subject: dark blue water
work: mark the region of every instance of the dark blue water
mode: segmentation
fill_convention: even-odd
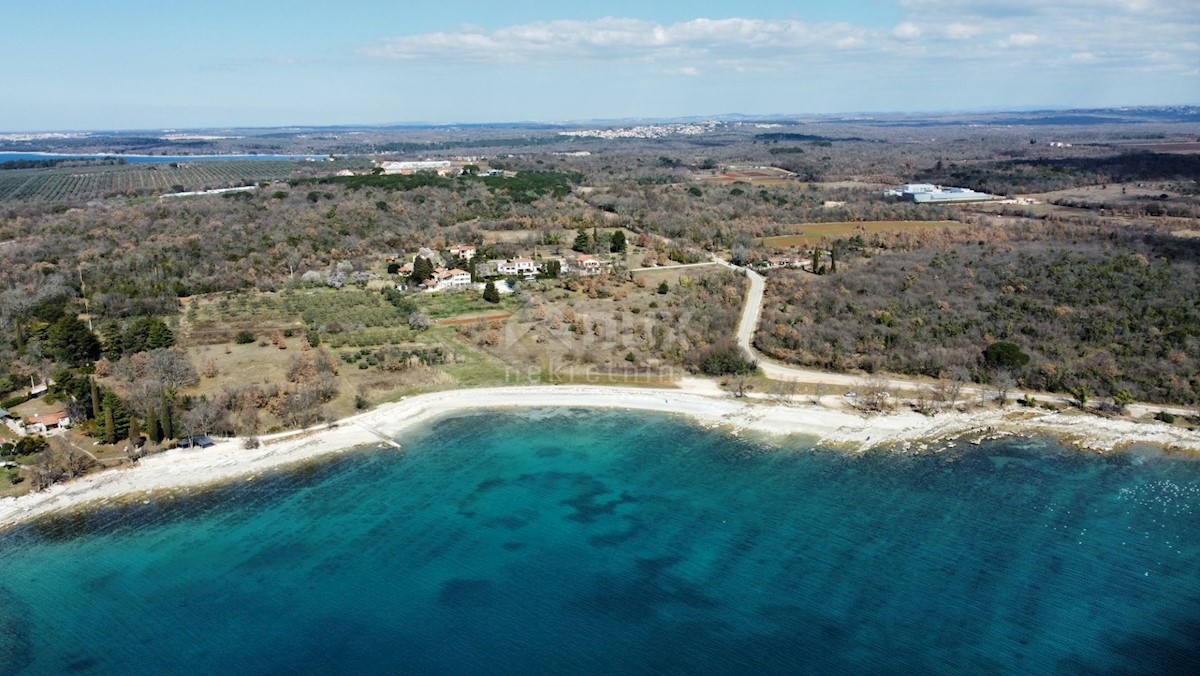
[[[1007,441],[920,457],[777,448],[700,429],[671,418],[639,414],[567,411],[481,414],[447,419],[405,440],[407,450],[367,452],[188,498],[157,498],[147,504],[38,523],[0,537],[0,673],[418,673],[422,674],[1099,673],[1200,673],[1200,463],[1143,456],[1100,457],[1031,441]]]
[[[81,155],[45,153],[25,153],[0,151],[0,164],[20,160],[50,160],[67,159],[90,160],[109,158],[118,158],[130,163],[158,163],[212,161],[325,161],[327,156],[321,155],[273,155],[263,154],[255,155],[243,154],[221,155],[188,155],[174,156],[119,154],[103,154]]]

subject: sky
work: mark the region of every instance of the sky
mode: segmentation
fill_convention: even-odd
[[[565,2],[561,0],[359,0],[339,6],[330,2],[126,0],[6,0],[0,4],[0,131],[205,128],[241,126],[559,121],[716,115],[963,111],[1149,105],[1200,104],[1200,4],[1195,0],[687,0]]]

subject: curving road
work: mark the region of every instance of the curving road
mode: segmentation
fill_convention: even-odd
[[[847,374],[800,368],[783,364],[770,358],[756,350],[753,345],[753,338],[761,317],[765,293],[765,278],[757,272],[748,268],[735,265],[713,255],[713,261],[734,270],[744,273],[750,282],[750,286],[736,332],[738,346],[752,359],[757,361],[762,372],[768,379],[849,387],[861,387],[868,376]],[[932,381],[882,376],[882,380],[891,391],[920,390],[935,385]],[[1150,415],[1158,411],[1166,411],[1178,415],[1195,415],[1193,410],[1186,408],[1137,403],[1128,407],[1129,413],[1135,416]],[[1073,399],[1056,393],[1036,392],[1014,388],[1014,393],[1028,393],[1041,401],[1072,405]],[[976,385],[969,385],[961,388],[960,399],[988,397],[994,396],[994,390]]]
[[[750,286],[736,332],[737,343],[750,359],[757,361],[763,374],[770,379],[849,386],[854,386],[864,379],[860,376],[856,376],[788,366],[773,360],[757,351],[753,346],[753,337],[758,325],[761,315],[765,292],[765,278],[757,272],[748,268],[735,265],[714,256],[713,260],[729,268],[743,273],[750,280]],[[918,383],[896,380],[896,388],[916,387]]]

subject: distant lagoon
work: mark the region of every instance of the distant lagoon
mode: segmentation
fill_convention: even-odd
[[[122,159],[129,163],[160,163],[210,161],[324,161],[329,157],[324,155],[246,154],[206,155],[146,155],[113,153],[97,154],[68,154],[0,151],[0,163],[27,160],[77,160]]]

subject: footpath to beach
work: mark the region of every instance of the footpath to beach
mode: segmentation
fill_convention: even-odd
[[[1156,446],[1186,455],[1200,455],[1200,433],[1162,424],[1108,419],[1080,413],[1058,413],[1010,409],[982,409],[971,412],[947,412],[932,416],[909,412],[867,416],[846,408],[842,397],[826,396],[817,404],[777,404],[758,399],[735,399],[708,380],[684,380],[678,389],[625,388],[592,386],[539,386],[454,390],[413,396],[319,428],[262,437],[261,447],[246,450],[239,439],[228,439],[208,449],[176,449],[144,458],[138,466],[110,469],[52,487],[46,491],[0,500],[0,528],[56,511],[136,499],[162,490],[196,488],[240,479],[249,480],[261,473],[311,459],[365,447],[388,445],[403,449],[404,431],[445,416],[466,411],[548,407],[568,407],[663,412],[688,416],[700,424],[734,434],[757,433],[777,438],[798,435],[819,440],[820,445],[857,452],[877,447],[895,448],[899,452],[934,452],[951,444],[1005,434],[1057,436],[1078,447],[1104,453],[1132,445]]]

